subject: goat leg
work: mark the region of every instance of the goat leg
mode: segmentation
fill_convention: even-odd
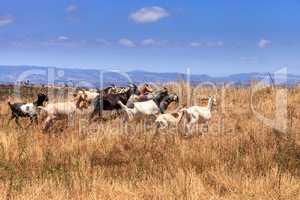
[[[51,125],[54,118],[55,117],[50,117],[48,116],[44,123],[43,130],[44,133],[47,132],[50,126]]]
[[[126,118],[123,118],[122,123],[123,121],[123,134],[128,134],[128,122]]]
[[[37,124],[37,117],[35,116],[31,116],[30,118],[30,122],[27,126],[26,128],[30,127],[34,122]]]
[[[190,135],[191,135],[191,133],[192,129],[191,131],[192,125],[188,123],[187,125],[186,123],[185,129],[185,133],[184,133],[186,137]]]
[[[12,119],[13,120],[15,117],[15,115],[12,115],[8,121],[7,125],[9,125]]]
[[[93,120],[95,116],[98,112],[96,109],[94,110],[93,111],[90,115],[89,118],[89,122],[90,124]]]
[[[34,118],[34,122],[35,122],[37,126],[38,124],[38,117],[36,115]]]
[[[33,117],[30,117],[30,121],[28,125],[27,124],[26,128],[30,127],[33,123]]]
[[[22,128],[22,126],[20,124],[18,119],[20,118],[16,117],[15,116],[15,121],[18,126],[18,127]]]
[[[203,125],[204,131],[205,132],[207,133],[209,129],[208,122],[205,122],[204,127]]]

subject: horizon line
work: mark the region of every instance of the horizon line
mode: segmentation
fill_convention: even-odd
[[[118,71],[127,73],[138,72],[152,73],[161,74],[173,74],[188,75],[188,73],[186,72],[180,72],[176,71],[172,72],[157,72],[140,69],[135,69],[127,71],[120,70],[116,69],[109,69],[101,68],[103,69],[91,68],[87,68],[72,66],[73,67],[65,66],[66,67],[59,66],[31,65],[6,65],[0,64],[0,67],[27,67],[46,68],[55,68],[59,69],[86,70],[86,71],[91,70],[108,71],[112,72],[116,72]],[[192,73],[189,75],[200,76],[209,76],[215,78],[219,78],[226,77],[234,75],[249,74],[273,74],[277,71],[273,72],[269,72],[271,71],[265,72],[261,72],[254,71],[250,72],[238,72],[220,76],[220,75],[217,76],[206,73],[201,74],[199,73]],[[287,75],[300,76],[300,74],[292,73],[287,73]],[[190,68],[185,68],[188,69]]]

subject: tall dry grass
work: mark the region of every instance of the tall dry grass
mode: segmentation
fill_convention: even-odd
[[[209,132],[202,135],[195,131],[193,137],[189,138],[182,137],[173,129],[161,132],[160,136],[154,136],[154,129],[137,129],[138,124],[132,125],[129,133],[123,133],[120,127],[121,123],[119,118],[106,121],[98,121],[91,125],[80,125],[80,119],[85,116],[77,116],[74,126],[66,126],[66,121],[56,123],[50,134],[41,134],[40,125],[27,129],[19,129],[12,123],[9,127],[6,123],[10,112],[5,102],[1,104],[0,141],[0,199],[225,199],[300,199],[300,141],[299,137],[300,123],[300,88],[288,89],[288,131],[284,134],[264,125],[253,114],[250,108],[251,88],[228,88],[222,100],[220,87],[215,91],[204,87],[194,92],[192,100],[199,105],[201,96],[217,93],[218,105],[213,114],[210,126]],[[272,117],[275,109],[275,91],[269,88],[257,93],[254,98],[255,108],[266,116]],[[181,104],[187,104],[187,94],[186,85],[180,83],[183,90],[180,94]],[[169,85],[170,90],[177,91],[177,87]],[[29,121],[23,120],[24,125]]]

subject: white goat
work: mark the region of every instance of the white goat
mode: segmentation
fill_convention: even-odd
[[[118,103],[125,112],[126,112],[125,119],[126,122],[135,121],[141,120],[143,117],[148,116],[154,116],[159,113],[161,112],[159,107],[154,101],[150,100],[143,102],[135,102],[133,108],[129,108],[120,101]]]
[[[81,109],[80,110],[87,107],[86,96],[82,95],[77,95],[72,101],[55,103],[50,103],[45,106],[47,107],[43,107],[39,106],[39,107],[42,111],[46,113],[47,117],[44,122],[43,129],[43,131],[47,131],[54,120],[55,120],[61,117],[62,116],[67,116],[71,118],[73,117],[77,110],[77,109]]]
[[[157,129],[164,129],[172,127],[174,127],[178,126],[183,116],[184,111],[179,108],[177,111],[170,113],[161,114],[156,118],[155,123]]]
[[[212,108],[215,104],[216,106],[216,99],[213,97],[208,97],[208,105],[206,106],[193,106],[186,109],[182,109],[183,112],[185,117],[186,121],[185,129],[186,133],[190,133],[192,126],[197,123],[204,123],[207,128],[207,132],[208,130],[208,122],[210,121],[212,114],[211,115]]]
[[[178,96],[176,95],[169,95],[167,91],[163,91],[154,98],[154,99],[142,102],[136,102],[133,104],[133,108],[129,108],[120,101],[118,101],[118,103],[125,112],[126,110],[126,116],[125,121],[127,122],[140,120],[145,117],[155,117],[156,114],[163,113],[167,108],[170,103],[174,101],[178,103]]]

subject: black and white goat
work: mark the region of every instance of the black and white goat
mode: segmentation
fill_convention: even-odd
[[[48,101],[48,96],[44,94],[40,93],[37,96],[37,100],[32,103],[13,103],[13,104],[9,101],[8,100],[8,104],[11,110],[12,115],[11,116],[8,123],[9,124],[11,120],[15,119],[16,124],[21,127],[21,126],[18,120],[19,120],[19,117],[29,117],[31,122],[28,126],[29,126],[35,121],[37,124],[38,107],[43,105],[45,104],[43,103]]]
[[[137,102],[133,103],[133,108],[129,108],[120,101],[118,101],[118,103],[125,112],[125,116],[124,120],[125,122],[134,121],[140,120],[146,117],[149,117],[154,116],[160,113],[164,113],[168,106],[171,102],[178,102],[179,100],[178,96],[174,94],[169,95],[167,90],[164,90],[159,93],[156,97],[151,100],[146,101],[142,102]]]

